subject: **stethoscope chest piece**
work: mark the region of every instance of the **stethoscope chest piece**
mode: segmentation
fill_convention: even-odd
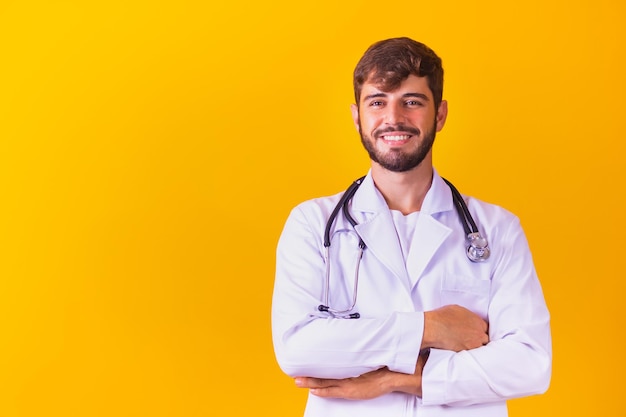
[[[478,232],[468,233],[467,237],[469,244],[467,251],[467,255],[469,259],[473,262],[484,262],[489,258],[490,254],[490,249],[487,240],[483,237]]]

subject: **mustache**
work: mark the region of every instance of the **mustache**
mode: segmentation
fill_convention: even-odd
[[[421,134],[421,131],[417,128],[406,126],[402,124],[400,124],[393,126],[387,126],[383,128],[376,129],[373,133],[373,137],[379,137],[386,133],[397,132],[399,131],[406,132],[413,135],[418,136]]]

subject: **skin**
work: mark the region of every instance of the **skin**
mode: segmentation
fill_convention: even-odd
[[[404,374],[391,371],[386,367],[367,373],[355,378],[350,378],[335,380],[331,379],[313,378],[295,378],[296,386],[303,388],[309,388],[312,394],[320,397],[333,398],[340,398],[354,400],[361,400],[372,399],[382,395],[397,391],[403,392],[421,397],[421,374],[426,361],[427,356],[423,354],[418,357],[414,374]]]
[[[368,142],[378,155],[378,159],[392,159],[399,154],[407,155],[418,152],[426,139],[443,129],[448,113],[447,101],[442,101],[437,110],[434,106],[434,100],[425,77],[410,75],[395,91],[381,91],[375,84],[367,82],[363,85],[359,104],[351,106],[353,122],[363,141]],[[399,172],[391,170],[375,160],[371,161],[372,176],[378,188],[385,198],[391,210],[400,210],[404,215],[420,210],[423,199],[431,185],[433,175],[432,150],[429,146],[428,151],[418,165],[410,169]],[[396,141],[387,140],[387,137],[394,136],[406,136],[406,140]],[[414,134],[416,129],[421,134]]]
[[[410,76],[394,91],[383,91],[375,84],[366,81],[362,88],[360,102],[351,107],[353,121],[364,145],[370,156],[372,177],[378,189],[384,197],[390,209],[401,211],[404,215],[420,210],[425,196],[431,185],[433,176],[432,145],[436,133],[442,130],[449,110],[445,100],[435,109],[433,97],[425,77]],[[458,305],[450,305],[424,313],[424,331],[421,349],[413,374],[404,374],[391,371],[385,367],[354,378],[338,379],[326,379],[306,377],[295,377],[296,386],[309,389],[311,394],[321,397],[357,400],[374,398],[392,392],[401,392],[422,397],[422,373],[427,361],[428,348],[438,348],[457,352],[477,348],[488,343],[488,323],[474,313]]]

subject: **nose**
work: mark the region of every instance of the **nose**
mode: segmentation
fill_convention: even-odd
[[[394,125],[405,122],[406,118],[404,113],[404,109],[401,104],[395,104],[393,105],[389,105],[386,109],[387,111],[385,115],[385,122],[390,125]]]

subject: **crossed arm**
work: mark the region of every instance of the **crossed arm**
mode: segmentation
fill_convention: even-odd
[[[485,345],[489,342],[488,331],[488,323],[474,313],[459,305],[449,305],[424,313],[424,331],[421,349],[413,374],[407,374],[391,371],[386,367],[366,373],[355,378],[337,379],[330,379],[307,377],[296,377],[295,382],[297,387],[310,389],[311,394],[321,397],[357,400],[370,399],[392,392],[402,392],[422,397],[422,372],[428,358],[428,348],[436,348],[454,351],[469,350]]]

